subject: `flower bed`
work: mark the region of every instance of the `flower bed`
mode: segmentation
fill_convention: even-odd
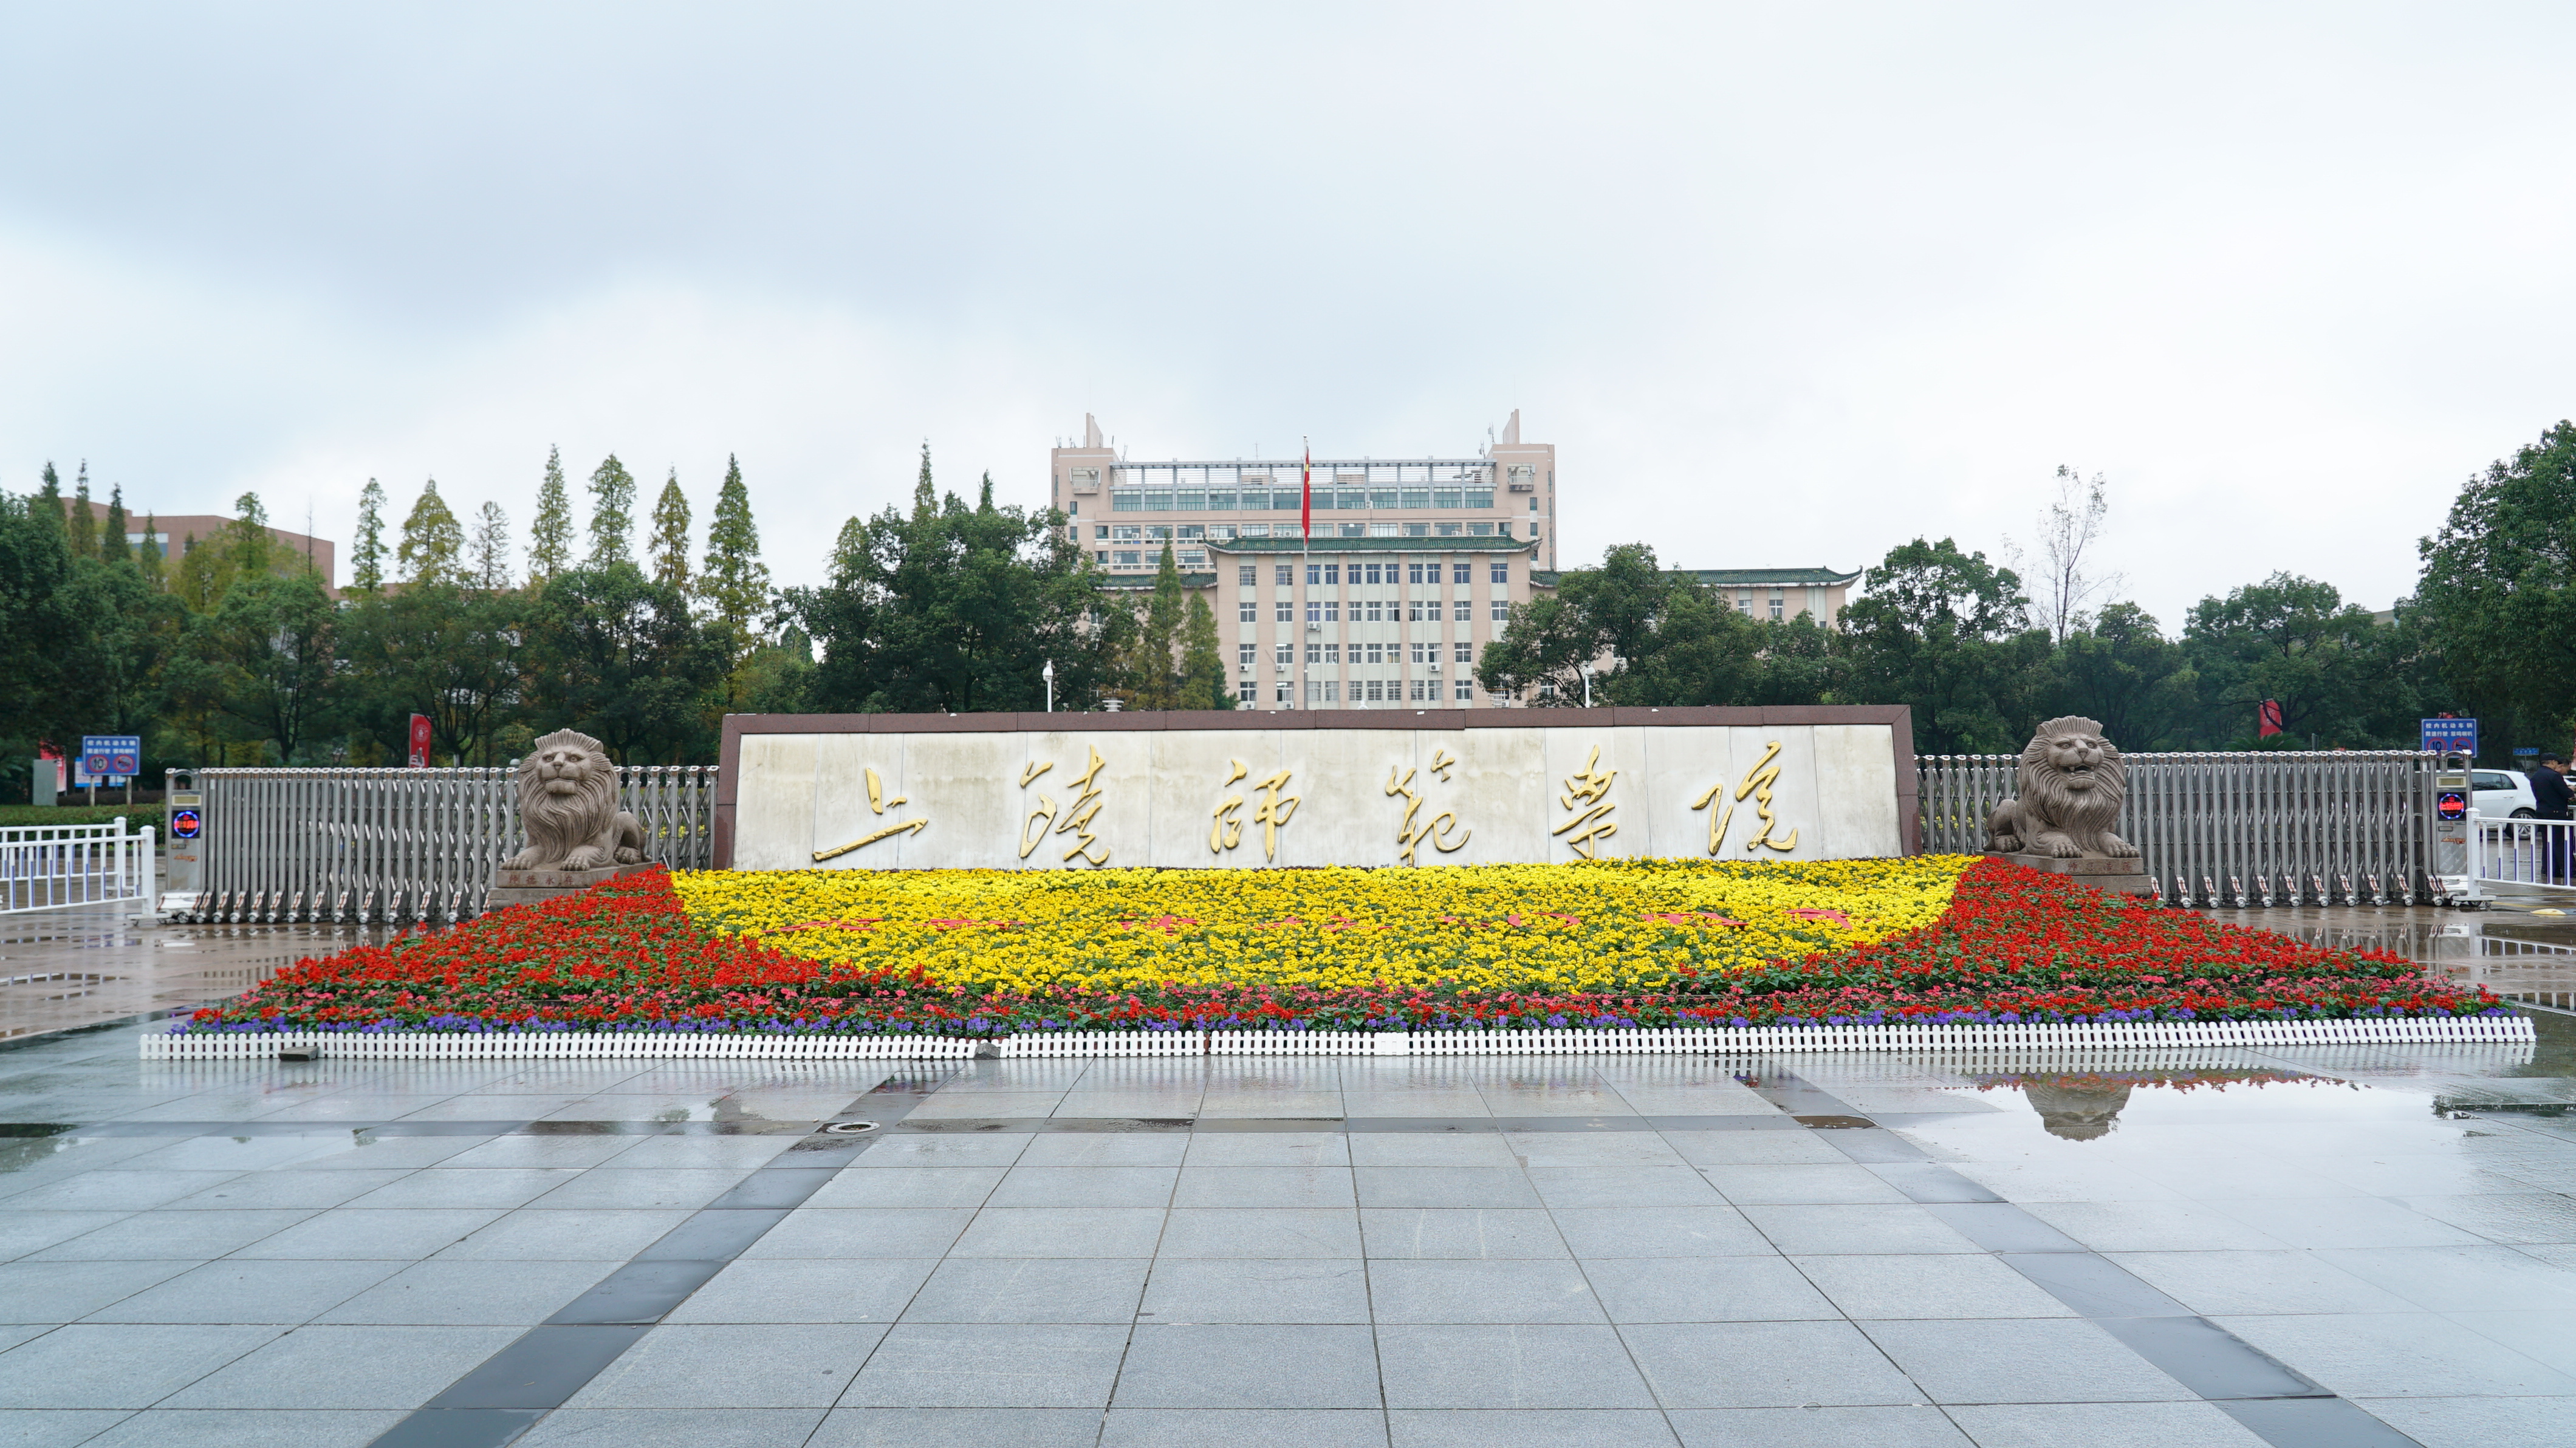
[[[2323,949],[2194,914],[2139,906],[1999,862],[1940,858],[1738,865],[1672,861],[1409,870],[645,874],[574,897],[496,912],[464,926],[300,963],[235,1000],[199,1011],[173,1031],[922,1033],[969,1037],[1055,1030],[1437,1030],[2341,1019],[2503,1014],[2504,1004],[2483,989],[2434,979],[2392,954]]]

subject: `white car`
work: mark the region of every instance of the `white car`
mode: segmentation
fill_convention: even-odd
[[[2527,819],[2536,818],[2536,800],[2529,778],[2521,772],[2481,769],[2473,769],[2471,777],[2475,813],[2480,817]]]

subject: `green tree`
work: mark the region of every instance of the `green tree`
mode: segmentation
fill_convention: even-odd
[[[1178,707],[1179,683],[1177,655],[1187,617],[1186,600],[1171,543],[1166,542],[1162,550],[1154,588],[1145,601],[1140,618],[1133,677],[1128,683],[1137,709],[1166,710]]]
[[[1227,683],[1219,629],[1204,592],[1191,593],[1183,635],[1181,673],[1176,708],[1195,710],[1222,710],[1234,708],[1237,702]]]
[[[404,524],[402,536],[395,550],[396,561],[406,584],[450,586],[461,582],[464,541],[462,525],[440,496],[434,478],[427,480]]]
[[[59,477],[54,464],[49,459],[42,468],[39,489],[29,503],[30,515],[67,535],[67,521]]]
[[[569,497],[558,448],[551,447],[537,503],[529,540],[529,577],[532,585],[542,586],[549,579],[570,567],[574,528]]]
[[[2464,484],[2437,535],[2418,541],[2421,575],[2413,604],[2429,663],[2484,717],[2510,711],[2549,746],[2563,748],[2576,718],[2576,423],[2561,420],[2508,460],[2499,460]]]
[[[2107,605],[2089,624],[2076,627],[2064,640],[2058,659],[2062,692],[2057,712],[2093,718],[2103,724],[2106,737],[2125,752],[2191,748],[2199,720],[2198,679],[2178,642],[2163,637],[2157,620],[2131,601]]]
[[[264,506],[255,492],[245,492],[236,499],[236,516],[226,526],[221,536],[221,546],[226,555],[226,562],[234,574],[275,572],[278,559]]]
[[[526,607],[521,596],[498,590],[470,590],[442,581],[405,588],[391,597],[367,599],[347,616],[345,651],[355,678],[364,681],[365,697],[352,703],[370,732],[399,754],[412,712],[430,718],[434,752],[453,762],[495,764],[494,735],[509,720],[526,688],[522,658]]]
[[[157,593],[167,586],[164,574],[165,552],[157,527],[157,513],[150,513],[146,518],[141,541],[136,552],[136,560],[147,582]]]
[[[506,513],[497,502],[487,500],[481,507],[472,540],[471,585],[487,592],[505,591],[512,586],[513,574],[510,558],[509,526]]]
[[[74,559],[95,558],[99,553],[97,520],[92,505],[85,459],[77,475],[75,492],[68,519],[69,544]]]
[[[688,533],[691,521],[691,511],[673,468],[658,496],[652,515],[652,530],[647,550],[647,560],[656,582],[687,592],[689,587]]]
[[[586,566],[595,571],[631,561],[632,514],[637,490],[633,477],[612,452],[593,472],[588,485],[594,502],[590,529],[591,549]]]
[[[186,647],[203,668],[215,708],[229,721],[235,736],[269,745],[278,764],[305,764],[305,748],[332,725],[341,678],[337,645],[338,612],[313,572],[240,571],[215,610],[191,620]]]
[[[810,707],[824,710],[954,712],[1039,709],[1046,695],[1041,668],[1054,661],[1058,707],[1086,708],[1097,701],[1133,625],[1125,610],[1103,606],[1087,556],[1064,535],[1062,514],[995,506],[988,487],[975,507],[935,490],[926,445],[911,509],[848,520],[835,545],[830,580],[824,587],[788,589],[784,610],[823,647],[811,677]]]
[[[101,540],[100,557],[111,564],[131,559],[132,553],[127,537],[130,525],[122,499],[121,483],[113,484]]]
[[[527,656],[536,723],[543,728],[574,727],[599,739],[621,763],[680,763],[709,760],[715,740],[707,726],[706,705],[723,678],[724,654],[719,642],[693,616],[681,591],[648,579],[631,562],[565,572],[551,581],[529,614]]]
[[[14,785],[36,745],[72,746],[100,715],[100,691],[92,654],[95,632],[59,513],[47,514],[42,494],[26,499],[0,492],[0,692],[9,702],[0,712],[0,738],[8,751],[0,759]]]
[[[357,537],[353,553],[352,588],[360,593],[373,594],[380,590],[384,581],[383,566],[386,554],[383,538],[383,511],[386,500],[385,492],[377,480],[371,477],[362,490],[357,523]]]
[[[1982,553],[1963,553],[1951,538],[1932,543],[1919,538],[1894,549],[1864,576],[1865,596],[1847,605],[1840,616],[1851,666],[1841,702],[1910,704],[1916,748],[1921,753],[2018,752],[2049,699],[2051,648],[2046,629],[2028,628],[2028,604],[2016,572],[1990,564]]]
[[[770,574],[760,557],[760,540],[738,461],[729,455],[727,471],[712,514],[696,590],[724,635],[730,659],[737,665],[760,640],[762,623],[771,606]]]
[[[2331,584],[2279,572],[2263,582],[2235,589],[2224,598],[2206,598],[2192,608],[2184,632],[2183,647],[2201,684],[2203,737],[2239,748],[2258,743],[2258,705],[2267,700],[2280,704],[2283,732],[2276,747],[2359,747],[2379,741],[2371,719],[2382,710],[2373,693],[2390,685],[2386,643],[2368,610],[2344,603]]]

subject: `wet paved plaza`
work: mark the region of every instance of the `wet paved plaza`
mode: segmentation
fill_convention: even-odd
[[[0,1051],[0,1425],[0,1444],[1183,1445],[2028,1445],[2545,1445],[2576,1441],[2576,1115],[2576,1019],[2542,1013],[2538,1046],[1981,1058],[1880,1055],[854,1065],[139,1063],[128,1026]],[[236,954],[280,950],[245,931]]]

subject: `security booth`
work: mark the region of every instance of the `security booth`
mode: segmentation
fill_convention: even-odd
[[[205,888],[204,858],[207,824],[205,794],[197,787],[194,770],[165,769],[165,794],[168,844],[166,883],[157,912],[164,916],[192,916],[198,914]]]

